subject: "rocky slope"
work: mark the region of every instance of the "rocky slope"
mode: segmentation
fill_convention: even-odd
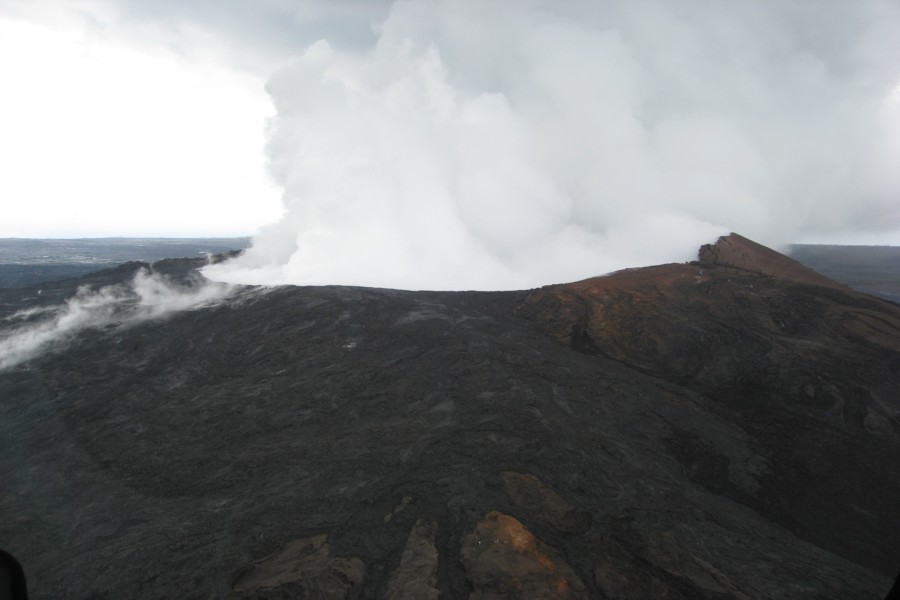
[[[176,313],[164,319],[84,331],[68,347],[0,373],[0,543],[22,560],[36,598],[635,598],[884,598],[900,563],[900,306],[853,292],[735,234],[701,250],[698,262],[631,270],[576,283],[513,293],[435,293],[337,287],[242,288],[215,306]],[[95,285],[124,278],[129,268],[95,277]],[[6,313],[22,307],[7,293],[0,305]],[[178,275],[191,265],[172,263],[166,268]]]

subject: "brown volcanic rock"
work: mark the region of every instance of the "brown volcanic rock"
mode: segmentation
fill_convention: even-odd
[[[477,524],[475,531],[463,539],[462,560],[475,591],[469,596],[470,600],[499,600],[507,598],[526,600],[571,600],[588,598],[586,588],[558,551],[538,539],[517,519],[499,512],[491,511]]]
[[[775,251],[735,233],[720,237],[716,243],[702,245],[698,253],[698,262],[703,265],[724,269],[732,268],[807,284],[817,285],[849,291],[848,287],[841,285],[792,259]]]

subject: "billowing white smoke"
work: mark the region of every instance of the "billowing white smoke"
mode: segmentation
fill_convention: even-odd
[[[207,306],[225,297],[233,290],[233,286],[206,282],[183,286],[161,275],[141,269],[127,285],[105,286],[95,290],[85,286],[63,305],[25,309],[4,318],[0,325],[0,371],[12,367],[46,352],[62,348],[81,332],[87,329],[126,325],[161,317],[171,312]]]
[[[577,279],[625,267],[691,259],[698,245],[731,230],[777,246],[801,234],[900,227],[897,137],[899,107],[887,100],[900,78],[900,11],[892,0],[767,0],[748,2],[646,0],[591,2],[414,0],[395,3],[374,48],[364,54],[345,52],[320,40],[271,78],[267,88],[278,110],[268,140],[272,172],[284,188],[285,216],[263,231],[242,258],[206,269],[207,277],[239,283],[349,284],[418,289],[509,289]]]

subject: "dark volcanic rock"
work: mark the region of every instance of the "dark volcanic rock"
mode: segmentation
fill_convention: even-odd
[[[900,567],[900,307],[799,275],[765,249],[727,237],[699,263],[632,270],[568,285],[511,293],[439,293],[332,287],[241,288],[220,304],[118,327],[85,330],[66,348],[0,373],[0,543],[22,561],[35,598],[277,597],[300,592],[327,598],[400,598],[406,589],[441,598],[542,597],[627,598],[882,598]],[[127,279],[134,269],[95,276],[94,285]],[[162,265],[191,285],[188,264]],[[22,307],[5,295],[0,318]]]
[[[440,591],[435,587],[437,583],[438,552],[435,546],[437,524],[433,521],[425,522],[420,519],[412,528],[402,555],[400,564],[391,576],[385,596],[386,600],[435,600],[440,597]]]
[[[534,519],[548,526],[558,533],[565,534],[580,534],[588,530],[590,526],[590,515],[586,512],[578,510],[552,489],[547,486],[534,475],[507,471],[499,474],[504,482],[506,492],[516,505]]]
[[[330,551],[325,534],[290,542],[277,552],[243,567],[232,579],[232,593],[227,597],[231,600],[269,600],[303,598],[332,598],[349,600],[359,597],[359,588],[365,572],[365,565],[357,558],[335,558],[330,556]]]
[[[897,445],[900,431],[900,311],[896,305],[859,294],[837,285],[809,285],[820,277],[787,259],[738,236],[730,236],[700,253],[710,262],[693,265],[670,265],[627,271],[566,286],[555,286],[535,292],[519,307],[519,313],[538,322],[545,331],[574,349],[614,358],[701,394],[710,400],[708,407],[741,427],[766,453],[750,479],[738,474],[728,444],[674,426],[664,442],[692,480],[712,492],[746,504],[804,539],[888,574],[897,568],[900,543],[900,522],[887,523],[875,516],[900,503],[900,479],[883,469]]]

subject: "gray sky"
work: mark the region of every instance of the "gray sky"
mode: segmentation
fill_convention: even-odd
[[[0,184],[6,218],[0,235],[195,235],[260,233],[246,259],[217,273],[223,278],[251,282],[355,283],[401,287],[519,287],[582,277],[628,266],[688,259],[696,246],[732,229],[771,245],[803,240],[900,244],[900,63],[900,7],[890,0],[721,2],[717,0],[571,2],[410,0],[401,2],[265,1],[7,0],[0,4],[0,76],[14,93],[0,98],[0,127],[14,133],[0,142],[0,158],[13,175]]]

